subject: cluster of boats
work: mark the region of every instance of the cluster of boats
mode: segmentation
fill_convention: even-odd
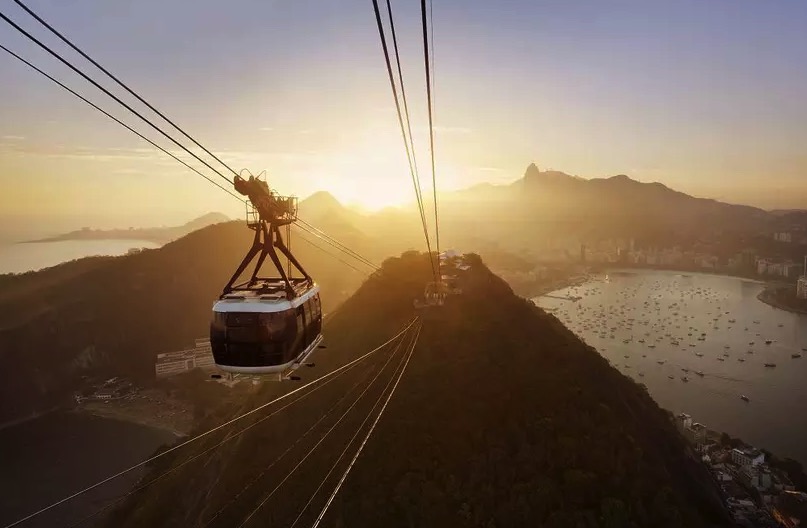
[[[736,357],[737,363],[747,363],[755,353],[764,356],[763,367],[770,370],[778,366],[773,358],[781,358],[783,346],[770,336],[763,336],[763,332],[780,333],[755,319],[750,321],[739,315],[732,316],[732,292],[698,285],[692,280],[651,280],[637,275],[636,280],[620,281],[619,289],[612,288],[613,283],[603,285],[596,282],[571,288],[566,298],[575,302],[562,302],[553,311],[570,329],[594,346],[606,357],[612,357],[613,351],[625,352],[624,359],[629,360],[636,354],[638,345],[647,350],[640,352],[642,358],[647,358],[648,354],[693,353],[696,358],[714,357],[717,361],[724,363],[732,358],[732,344],[724,344],[722,352],[716,353],[710,340],[729,341],[736,347],[737,336],[743,334],[751,336],[744,354]],[[690,374],[701,378],[711,375],[701,370],[678,365],[684,374],[679,379],[688,384]],[[662,368],[668,369],[677,360],[660,357],[655,362]],[[800,359],[807,346],[790,352],[791,359]],[[620,368],[629,369],[636,366],[624,361]],[[749,403],[749,396],[740,395],[740,399]],[[645,377],[645,372],[637,371],[638,377]],[[776,328],[785,328],[784,323],[778,323]],[[676,376],[668,374],[668,379],[675,380]],[[630,348],[618,346],[619,341]],[[757,343],[765,343],[761,350]]]

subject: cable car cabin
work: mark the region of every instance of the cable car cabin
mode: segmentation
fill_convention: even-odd
[[[423,300],[417,299],[414,302],[414,307],[423,314],[434,311],[434,309],[444,305],[448,294],[444,283],[429,282],[426,286],[424,292]]]
[[[298,295],[289,300],[282,290],[266,294],[260,290],[238,291],[223,295],[213,306],[213,318],[210,331],[210,338],[215,364],[224,371],[245,374],[277,374],[282,378],[284,372],[296,369],[321,343],[322,312],[318,285],[312,283],[298,289]]]

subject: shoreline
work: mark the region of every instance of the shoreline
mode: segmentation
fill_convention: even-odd
[[[193,424],[185,424],[187,427],[179,427],[175,424],[170,424],[163,420],[161,420],[152,414],[122,407],[114,401],[110,401],[110,403],[94,402],[84,403],[72,409],[71,412],[89,415],[100,418],[120,421],[138,425],[165,432],[170,433],[177,438],[187,437]]]
[[[711,271],[704,269],[691,269],[660,267],[649,267],[645,266],[639,267],[621,266],[619,267],[606,267],[602,269],[605,271],[649,271],[672,272],[682,274],[698,274],[721,277],[739,279],[749,282],[766,285],[775,284],[773,281],[767,281],[745,275],[730,274],[723,271]]]
[[[0,425],[0,431],[20,425],[35,420],[52,413],[65,409],[65,405],[57,405],[49,409],[42,411],[35,412],[29,415],[22,417],[10,420],[1,424]]]
[[[667,272],[683,274],[697,274],[743,280],[764,286],[763,290],[756,296],[757,300],[774,308],[792,313],[807,315],[807,310],[792,307],[782,303],[769,296],[771,292],[783,287],[782,282],[772,281],[765,281],[740,275],[733,275],[717,272],[684,270],[671,268],[629,267],[604,268],[598,273],[617,272]],[[530,299],[538,298],[564,289],[582,284],[590,280],[586,278],[581,280],[558,281],[551,286],[536,289],[539,293],[529,296]]]
[[[14,244],[45,244],[61,242],[102,242],[106,241],[135,242],[144,242],[154,244],[160,247],[171,241],[161,238],[135,237],[113,236],[104,236],[102,237],[55,237],[30,240],[23,240],[14,242]]]
[[[760,301],[774,308],[792,313],[807,315],[807,310],[802,309],[789,306],[773,298],[771,294],[779,288],[775,285],[769,285],[755,297]]]
[[[528,298],[532,298],[539,297],[567,288],[581,285],[589,281],[589,279],[585,277],[570,277],[570,278],[554,282],[551,284],[536,288]]]

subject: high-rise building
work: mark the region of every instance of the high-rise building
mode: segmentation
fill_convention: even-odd
[[[691,416],[685,413],[681,413],[676,416],[676,424],[678,429],[680,433],[684,434],[685,431],[691,427],[692,423]]]

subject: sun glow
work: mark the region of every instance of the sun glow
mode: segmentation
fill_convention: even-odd
[[[399,136],[380,135],[376,137],[365,137],[364,141],[330,156],[326,167],[321,167],[319,180],[320,188],[327,190],[343,203],[356,206],[367,211],[375,211],[388,207],[401,206],[415,202],[415,194],[403,144]],[[423,159],[420,164],[421,186],[425,195],[427,189],[431,192],[431,178],[425,153],[422,153]]]

